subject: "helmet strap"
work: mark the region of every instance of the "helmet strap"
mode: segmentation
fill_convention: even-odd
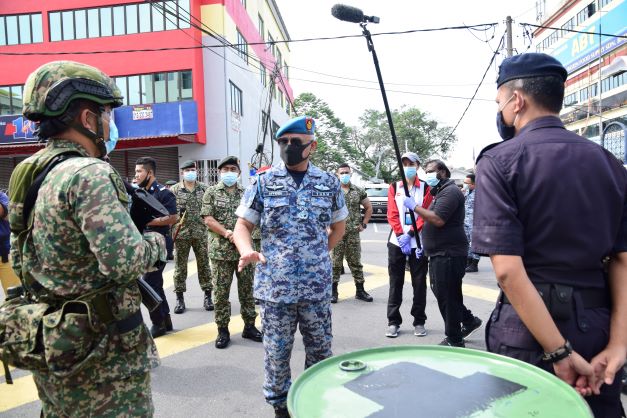
[[[92,140],[97,147],[100,153],[102,159],[107,154],[104,137],[104,130],[101,115],[104,108],[100,107],[100,114],[96,114],[97,118],[97,128],[96,132],[91,131],[80,124],[75,122],[70,123],[69,126],[76,130],[87,137]]]

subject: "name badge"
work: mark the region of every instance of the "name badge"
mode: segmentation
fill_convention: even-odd
[[[333,196],[333,192],[329,191],[328,192],[324,191],[318,191],[314,190],[313,192],[312,190],[312,197],[331,197]]]
[[[289,193],[285,190],[268,190],[266,194],[267,196],[272,197],[276,197],[287,196],[288,194]]]

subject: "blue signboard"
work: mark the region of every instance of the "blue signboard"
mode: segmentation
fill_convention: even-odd
[[[120,138],[141,138],[163,136],[176,136],[182,134],[198,134],[198,116],[197,105],[195,101],[186,101],[184,102],[159,103],[136,106],[123,106],[114,110],[114,115]],[[0,144],[17,144],[37,142],[38,138],[34,134],[36,127],[35,123],[24,118],[20,115],[5,115],[0,117]]]
[[[36,127],[35,123],[22,117],[21,115],[5,115],[0,117],[0,144],[19,144],[24,143],[35,142],[39,139],[33,134]]]
[[[195,101],[185,101],[183,102],[160,103],[132,106],[123,106],[114,110],[115,121],[119,131],[119,138],[143,138],[169,135],[174,136],[181,134],[196,134],[198,131],[198,116],[197,105]]]
[[[627,34],[627,1],[623,1],[609,11],[597,11],[596,16],[601,16],[600,23],[597,17],[597,21],[581,31],[588,32],[598,32],[612,34],[615,36],[601,36],[601,48],[599,48],[599,35],[575,33],[560,46],[553,50],[550,54],[560,61],[570,73],[599,58],[599,54],[603,55],[615,49],[625,43],[627,39],[619,37]],[[567,31],[564,36],[569,36]]]

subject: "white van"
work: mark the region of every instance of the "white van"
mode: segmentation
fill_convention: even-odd
[[[367,183],[362,186],[366,192],[371,203],[373,208],[372,219],[380,219],[387,220],[387,200],[389,185],[384,183]]]

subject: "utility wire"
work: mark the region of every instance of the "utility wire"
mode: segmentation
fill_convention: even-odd
[[[447,137],[447,140],[450,139],[460,124],[472,103],[484,80],[494,61],[496,56],[499,54],[499,50],[505,38],[505,34],[503,34],[497,47],[495,52],[494,52],[488,65],[474,93],[465,109],[462,114],[460,118],[452,130]]]
[[[600,32],[586,31],[572,29],[560,28],[548,26],[538,25],[527,23],[520,23],[521,26],[528,26],[536,28],[549,29],[558,30],[576,33],[582,34],[601,35],[599,36],[613,37],[627,39],[627,35],[620,35]]]

